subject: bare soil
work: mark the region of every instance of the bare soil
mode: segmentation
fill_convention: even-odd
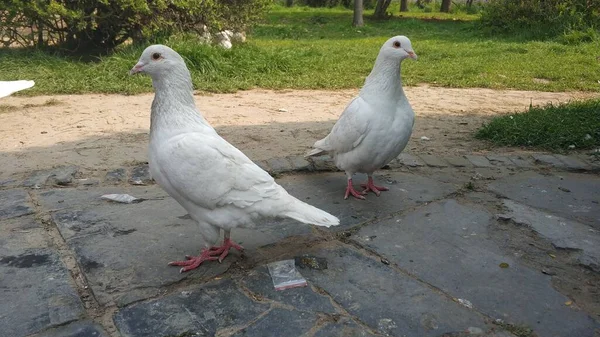
[[[0,131],[2,135],[0,145],[0,177],[4,178],[20,173],[62,165],[77,165],[84,171],[101,171],[146,161],[150,108],[153,94],[131,96],[94,94],[88,95],[38,96],[33,97],[13,96],[0,100]],[[357,94],[358,89],[334,91],[310,90],[287,90],[283,91],[257,90],[242,91],[234,94],[215,94],[197,93],[196,102],[201,111],[222,136],[254,160],[304,154],[314,142],[327,134],[349,101]],[[406,87],[406,93],[417,115],[414,133],[406,151],[413,153],[427,153],[441,155],[469,153],[487,151],[487,144],[472,138],[474,131],[494,116],[526,110],[530,104],[539,105],[592,97],[599,94],[577,92],[559,93],[481,89],[455,89],[424,86]],[[423,135],[430,140],[422,140]]]

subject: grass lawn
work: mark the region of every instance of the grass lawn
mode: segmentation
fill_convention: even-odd
[[[476,138],[490,140],[494,145],[505,146],[517,146],[537,148],[546,150],[557,151],[589,149],[600,147],[600,100],[591,100],[582,102],[574,102],[557,105],[549,105],[545,107],[533,107],[525,112],[495,118],[488,124],[483,126],[476,134]]]
[[[600,46],[598,42],[566,45],[550,41],[531,41],[521,37],[488,37],[481,34],[476,25],[477,16],[463,13],[453,14],[429,13],[412,9],[408,14],[392,9],[394,16],[386,21],[374,21],[369,18],[371,11],[366,11],[365,27],[355,28],[351,27],[352,11],[340,8],[326,9],[273,7],[264,20],[253,29],[248,42],[229,51],[197,44],[192,37],[176,37],[164,42],[182,54],[189,64],[196,89],[217,92],[226,92],[256,87],[278,89],[290,88],[305,89],[330,89],[359,87],[370,70],[381,44],[391,36],[401,34],[409,36],[420,59],[416,62],[406,61],[403,67],[405,85],[425,83],[439,86],[501,88],[556,91],[582,90],[595,91],[600,89],[600,65],[598,61]],[[25,95],[44,94],[66,94],[95,92],[132,94],[151,91],[150,78],[140,76],[128,77],[127,72],[136,62],[144,47],[124,46],[112,55],[90,62],[33,51],[0,49],[1,80],[32,79],[36,81],[36,87],[21,93]]]

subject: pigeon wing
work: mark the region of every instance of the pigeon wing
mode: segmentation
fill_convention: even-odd
[[[346,153],[357,147],[363,140],[369,130],[369,117],[371,114],[371,107],[359,96],[351,101],[335,124],[327,137],[315,143],[314,147],[327,151],[333,151],[337,153]]]
[[[159,153],[156,157],[160,173],[168,183],[169,187],[195,205],[208,209],[213,209],[227,205],[233,205],[241,208],[245,208],[263,200],[280,196],[282,189],[269,174],[256,165],[240,151],[220,137],[215,135],[207,135],[199,132],[183,134],[173,137],[164,143],[157,149]]]

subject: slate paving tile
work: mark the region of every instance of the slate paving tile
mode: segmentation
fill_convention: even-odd
[[[0,220],[8,219],[25,215],[30,214],[34,212],[33,206],[30,201],[30,198],[26,190],[20,189],[10,189],[0,191]]]
[[[0,222],[0,335],[14,337],[26,336],[56,326],[61,325],[80,318],[84,313],[83,307],[66,266],[61,261],[56,251],[48,247],[45,230],[30,216],[8,219]]]
[[[251,271],[242,278],[241,282],[247,289],[261,297],[265,298],[294,307],[298,311],[318,312],[327,313],[336,313],[335,309],[328,298],[322,295],[316,293],[309,287],[290,288],[284,291],[275,291],[271,277],[268,270],[264,265]]]
[[[578,259],[579,263],[597,272],[600,272],[600,233],[591,229],[589,226],[544,212],[515,202],[506,198],[502,203],[507,210],[507,212],[498,216],[506,219],[510,218],[516,223],[528,226],[545,238],[549,240],[554,247],[564,249],[576,250],[580,251]]]
[[[255,302],[251,300],[241,292],[234,282],[228,279],[223,279],[211,283],[181,291],[177,293],[151,301],[136,303],[120,310],[115,314],[113,319],[117,328],[123,337],[161,337],[186,335],[213,336],[221,329],[249,324],[263,313],[269,309],[269,305]]]
[[[341,247],[321,250],[315,253],[328,259],[329,268],[324,270],[314,270],[304,269],[301,274],[311,283],[319,287],[332,296],[334,300],[353,316],[379,333],[394,336],[439,336],[446,332],[459,331],[471,326],[484,327],[485,323],[481,315],[466,308],[411,277],[401,273],[375,259],[363,255],[349,248]]]
[[[378,252],[391,262],[456,298],[468,301],[464,303],[491,317],[518,324],[524,324],[532,328],[541,336],[594,336],[594,330],[599,325],[590,317],[563,304],[569,299],[552,288],[549,276],[524,266],[514,259],[512,254],[502,252],[497,244],[488,237],[487,229],[495,219],[486,210],[470,205],[461,205],[452,199],[431,204],[407,214],[364,227],[353,237],[359,242]]]
[[[488,189],[502,196],[536,208],[542,209],[554,214],[592,226],[595,230],[600,230],[600,207],[598,203],[600,199],[600,177],[593,175],[578,174],[562,172],[554,175],[544,175],[534,172],[523,172],[496,180],[489,185]]]
[[[68,326],[61,327],[44,332],[35,337],[108,337],[109,335],[104,331],[102,327],[90,321],[79,321],[66,325]]]
[[[310,330],[315,324],[317,319],[316,315],[310,313],[284,309],[275,308],[248,327],[232,335],[232,337],[242,337],[240,336],[251,337],[280,336],[288,336],[290,337],[301,336]]]
[[[341,318],[336,322],[327,324],[315,333],[314,337],[368,337],[377,336],[370,332],[366,329],[362,327],[350,320],[346,318]]]

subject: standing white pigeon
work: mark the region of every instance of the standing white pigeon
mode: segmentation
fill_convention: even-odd
[[[381,191],[385,191],[389,188],[374,185],[372,176],[374,171],[384,166],[399,155],[408,143],[414,124],[415,115],[405,95],[402,87],[400,70],[402,61],[409,57],[417,60],[417,56],[413,51],[410,40],[404,36],[396,36],[386,41],[381,48],[372,70],[358,96],[351,101],[327,136],[313,145],[314,149],[306,155],[311,156],[327,152],[331,153],[338,168],[345,171],[348,180],[344,198],[348,198],[349,194],[359,199],[365,199],[364,195],[371,191],[379,196]],[[365,188],[361,193],[355,190],[352,183],[352,177],[354,173],[366,173],[368,177],[367,183],[360,185]]]
[[[16,92],[33,87],[35,83],[34,81],[22,80],[18,80],[16,81],[0,81],[0,98],[8,96]]]
[[[230,239],[230,231],[237,227],[251,227],[254,221],[264,217],[289,217],[304,223],[328,227],[338,225],[340,220],[328,213],[307,204],[289,195],[270,175],[255,164],[240,151],[218,135],[195,107],[191,77],[183,58],[171,48],[161,45],[152,45],[145,49],[130,74],[143,73],[150,75],[156,93],[152,105],[149,150],[149,165],[151,175],[164,190],[187,210],[192,219],[198,222],[202,234],[207,242],[218,242],[220,229],[224,230],[224,241],[222,245],[203,250],[198,257],[186,256],[187,260],[171,262],[170,265],[183,266],[180,271],[184,272],[195,268],[205,261],[226,258],[230,248],[243,249]]]

